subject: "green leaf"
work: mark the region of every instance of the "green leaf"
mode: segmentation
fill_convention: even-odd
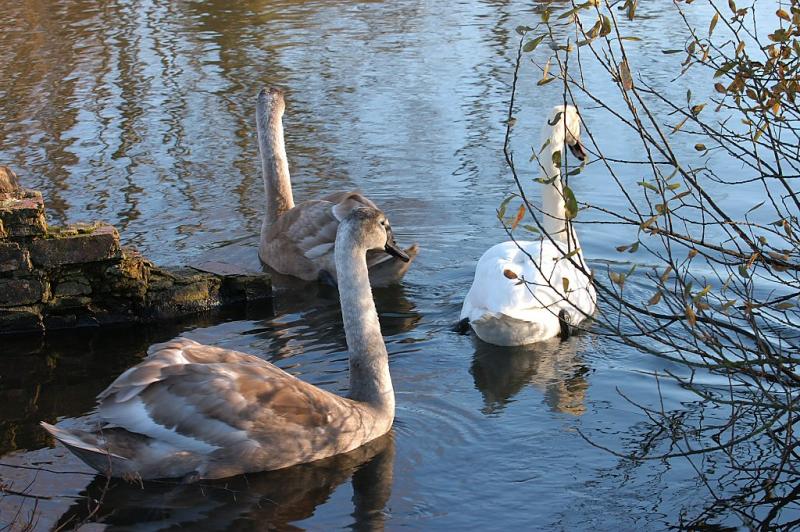
[[[571,170],[566,174],[569,176],[573,176],[577,175],[581,173],[585,165],[581,164],[580,166]]]
[[[552,161],[553,165],[557,168],[560,168],[562,160],[561,155],[561,150],[554,150],[552,154]]]
[[[569,278],[567,277],[562,277],[562,284],[563,292],[566,293],[569,291]]]
[[[750,277],[749,273],[747,271],[747,264],[743,263],[739,265],[738,269],[739,273],[742,277],[746,279]]]
[[[516,195],[511,195],[506,198],[503,201],[500,206],[498,210],[498,218],[502,220],[505,216],[506,210],[509,203],[515,196]]]
[[[576,217],[578,212],[578,204],[574,194],[570,187],[566,186],[564,188],[565,214],[567,219],[572,219]]]
[[[716,78],[723,76],[727,73],[737,64],[736,61],[728,61],[719,68],[715,73],[713,77]]]
[[[523,52],[531,52],[536,49],[537,46],[542,42],[546,35],[544,34],[540,36],[527,42],[523,47]]]
[[[522,225],[521,227],[527,231],[531,232],[532,233],[540,233],[540,231],[537,227],[530,225]]]
[[[568,18],[574,15],[582,9],[586,7],[587,6],[579,5],[561,14],[558,18],[559,20]]]
[[[647,189],[657,192],[659,192],[659,189],[654,185],[646,181],[641,181],[636,183],[640,185]]]
[[[612,30],[611,21],[606,15],[600,14],[602,24],[600,32],[600,36],[605,36],[610,34]]]
[[[749,209],[745,214],[748,214],[756,210],[765,204],[766,199],[765,201],[762,201]]]

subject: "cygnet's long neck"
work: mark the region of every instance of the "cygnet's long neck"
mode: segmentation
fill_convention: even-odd
[[[294,207],[293,197],[287,158],[285,148],[282,118],[282,109],[277,109],[268,95],[263,93],[258,97],[257,108],[257,123],[258,139],[264,185],[266,205],[265,215],[262,227],[262,233],[267,229],[284,213]]]
[[[369,281],[365,246],[348,227],[341,227],[335,243],[335,259],[343,320],[349,352],[350,370],[350,397],[355,400],[367,403],[388,415],[390,420],[394,417],[395,398],[389,370],[388,354],[384,343]]]
[[[570,225],[567,221],[564,197],[564,186],[561,179],[561,171],[559,162],[564,160],[565,142],[564,129],[561,123],[549,129],[549,134],[544,140],[546,146],[539,158],[544,174],[543,179],[553,182],[543,184],[542,195],[543,226],[546,233],[553,238],[566,242],[576,242]],[[554,161],[553,154],[560,151],[560,156]]]

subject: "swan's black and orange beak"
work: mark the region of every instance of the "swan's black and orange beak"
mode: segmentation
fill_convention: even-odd
[[[385,246],[384,251],[390,255],[395,257],[405,262],[410,262],[410,257],[398,246],[390,229],[387,228],[387,241]]]
[[[577,138],[574,144],[568,144],[568,147],[573,155],[581,162],[585,161],[587,157],[587,154],[580,140]]]

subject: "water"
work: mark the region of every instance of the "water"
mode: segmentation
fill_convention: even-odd
[[[183,334],[199,341],[256,354],[313,383],[338,392],[347,391],[347,359],[338,301],[330,291],[281,293],[271,305],[206,316],[151,329],[90,332],[3,343],[0,361],[0,462],[66,472],[48,473],[0,466],[0,475],[29,497],[7,496],[0,501],[0,523],[34,514],[39,527],[96,520],[108,525],[150,530],[179,526],[257,530],[267,524],[317,529],[346,527],[654,529],[678,522],[680,510],[700,508],[707,497],[688,462],[629,463],[589,444],[582,435],[623,452],[645,445],[644,417],[617,389],[651,406],[659,403],[653,371],[675,368],[592,333],[525,349],[499,349],[451,331],[480,253],[504,237],[494,211],[513,187],[501,151],[516,41],[515,26],[537,21],[537,4],[511,1],[282,2],[251,0],[240,3],[154,0],[138,2],[68,0],[60,3],[3,1],[0,11],[0,161],[13,167],[27,186],[44,191],[51,224],[100,219],[118,226],[126,242],[161,264],[179,264],[216,256],[255,267],[263,191],[257,161],[253,109],[258,88],[274,84],[287,89],[286,137],[296,200],[344,189],[361,188],[389,214],[399,243],[419,242],[422,251],[401,286],[375,291],[397,396],[397,418],[392,434],[375,445],[325,463],[201,486],[148,485],[147,490],[115,483],[97,513],[90,502],[106,485],[60,447],[53,448],[36,423],[83,415],[92,409],[95,394],[144,355],[147,345]],[[633,67],[670,95],[684,95],[692,80],[665,76],[677,60],[658,51],[681,46],[683,35],[670,15],[672,2],[660,0],[639,7],[644,19],[627,29],[649,40],[630,46],[642,61]],[[561,97],[556,84],[535,90],[536,73],[523,68],[513,147],[523,162],[538,138],[544,115]],[[592,269],[621,268],[614,247],[632,240],[603,226],[577,228]],[[623,199],[599,164],[571,182],[578,195],[612,210],[624,208]],[[600,132],[610,154],[629,152],[637,141],[587,106],[583,118]],[[676,408],[692,397],[663,381],[665,408]],[[631,296],[649,298],[645,278],[630,281]],[[700,6],[689,15],[705,21],[709,13]],[[520,163],[520,170],[533,178],[533,164]],[[599,95],[607,94],[596,71]]]

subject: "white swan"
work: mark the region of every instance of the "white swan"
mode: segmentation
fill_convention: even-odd
[[[587,156],[580,141],[580,118],[574,106],[556,106],[551,113],[544,131],[543,150],[539,156],[544,172],[542,211],[543,227],[553,242],[545,236],[539,241],[509,241],[496,245],[483,254],[477,265],[474,280],[462,307],[461,318],[463,325],[468,322],[479,338],[489,343],[508,346],[538,342],[559,335],[567,335],[571,324],[576,324],[594,313],[596,306],[596,294],[590,277],[573,265],[571,260],[589,273],[574,230],[566,218],[565,201],[560,169],[561,153],[565,145],[581,161]]]
[[[266,208],[261,230],[259,257],[262,262],[279,273],[296,277],[306,281],[321,280],[335,282],[337,277],[335,267],[334,246],[338,225],[353,209],[361,207],[378,208],[374,203],[357,191],[336,192],[317,200],[305,201],[295,206],[285,148],[282,118],[285,109],[284,92],[275,88],[258,92],[256,115],[259,149],[265,190]],[[410,265],[410,261],[401,261],[380,251],[371,251],[368,255],[368,264],[373,285],[388,284],[402,277]],[[412,259],[417,255],[417,245],[404,251]],[[389,238],[394,238],[389,229]]]
[[[384,250],[404,261],[405,255],[390,240],[385,216],[375,208],[354,209],[338,227],[335,255],[343,318],[350,361],[350,398],[341,397],[300,380],[256,356],[200,344],[183,338],[151,347],[147,359],[122,374],[99,396],[97,415],[100,425],[95,432],[63,429],[42,422],[43,427],[89,465],[107,475],[131,478],[182,478],[187,481],[203,478],[220,478],[250,472],[279,469],[348,452],[388,432],[394,420],[395,399],[389,371],[388,357],[370,287],[366,258],[367,250]]]

